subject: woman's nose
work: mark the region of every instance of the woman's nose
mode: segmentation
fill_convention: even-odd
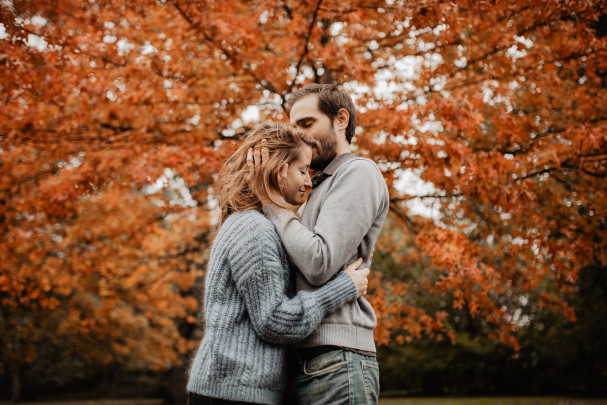
[[[307,174],[304,180],[304,184],[306,188],[307,187],[311,188],[312,186],[311,178],[310,178],[309,174]]]

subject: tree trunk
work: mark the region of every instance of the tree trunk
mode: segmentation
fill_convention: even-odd
[[[11,366],[12,391],[11,400],[13,402],[15,402],[20,396],[21,390],[20,371],[18,366]]]

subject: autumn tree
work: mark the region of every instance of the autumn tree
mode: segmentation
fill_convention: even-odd
[[[219,136],[215,128],[225,128],[236,108],[227,102],[229,83],[220,86],[221,76],[231,83],[229,70],[209,75],[215,56],[213,49],[201,47],[197,40],[182,38],[191,34],[174,7],[142,4],[67,2],[15,2],[1,7],[5,37],[0,41],[2,65],[1,172],[0,176],[2,243],[0,248],[1,348],[1,370],[12,375],[15,394],[19,385],[19,369],[45,356],[51,345],[63,348],[60,356],[97,364],[127,363],[153,369],[167,369],[180,363],[196,344],[187,333],[195,325],[200,291],[193,290],[195,280],[201,277],[214,219],[209,214],[208,188],[225,157],[212,144]],[[168,49],[178,50],[169,56]]]
[[[406,14],[395,21],[404,21],[396,31],[378,37],[367,52],[387,78],[388,85],[401,89],[379,100],[374,96],[363,101],[376,104],[365,113],[361,126],[365,129],[358,144],[380,161],[385,159],[388,182],[396,181],[402,170],[412,170],[434,185],[436,192],[420,196],[409,190],[392,193],[392,212],[410,231],[414,255],[404,254],[403,266],[420,257],[425,258],[427,273],[410,283],[395,283],[386,311],[397,315],[390,321],[412,324],[399,339],[449,333],[445,310],[421,311],[407,294],[408,289],[425,290],[448,299],[454,308],[464,308],[485,320],[488,333],[515,347],[516,313],[529,300],[562,312],[565,317],[575,320],[575,314],[558,293],[570,291],[576,280],[579,269],[586,265],[606,266],[606,227],[605,180],[607,173],[606,96],[606,39],[597,32],[605,25],[605,5],[598,2],[460,2],[432,4],[412,10],[404,5],[393,5]],[[435,200],[441,216],[438,221],[417,221],[406,214],[411,198]],[[394,68],[405,59],[418,64],[419,69],[408,77]],[[400,244],[394,242],[387,252],[395,252]],[[379,330],[387,338],[387,330]]]
[[[215,227],[213,182],[220,166],[248,125],[242,114],[255,105],[261,119],[285,120],[284,107],[290,93],[307,82],[340,83],[356,97],[360,127],[354,143],[357,153],[373,158],[381,166],[391,191],[390,222],[398,231],[385,233],[375,254],[393,257],[395,270],[375,279],[372,300],[380,318],[376,341],[453,336],[445,306],[459,308],[486,322],[486,333],[516,347],[514,314],[524,298],[576,317],[559,293],[573,288],[581,265],[607,266],[605,184],[607,173],[605,3],[597,0],[425,1],[319,0],[253,1],[126,1],[22,0],[0,4],[0,98],[0,228],[1,368],[18,382],[19,369],[39,359],[48,345],[59,345],[65,353],[95,364],[127,362],[157,369],[174,367],[197,343],[187,332],[194,323],[205,258]],[[434,193],[421,196],[399,186],[399,179],[409,172],[434,185]],[[437,214],[431,219],[410,214],[411,203],[433,200]],[[416,301],[415,290],[441,298],[442,306],[421,308]],[[415,277],[403,277],[413,262],[424,264]]]

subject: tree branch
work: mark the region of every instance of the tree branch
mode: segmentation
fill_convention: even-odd
[[[409,229],[416,235],[419,233],[415,224],[410,218],[409,216],[404,213],[400,207],[396,204],[398,201],[391,198],[389,203],[390,211],[399,219],[406,224]]]
[[[271,92],[280,96],[284,103],[284,96],[276,90],[273,84],[265,80],[260,79],[253,71],[243,63],[239,63],[236,57],[224,47],[216,43],[212,37],[199,25],[195,23],[175,1],[173,5],[178,11],[179,13],[192,27],[197,29],[202,35],[205,41],[222,52],[225,56],[233,62],[235,66],[239,66],[249,75],[254,78],[255,82]]]
[[[314,27],[316,23],[317,15],[318,17],[318,12],[322,2],[322,0],[318,0],[312,15],[312,19],[308,28],[308,32],[304,37],[304,41],[303,50],[298,61],[296,65],[296,69],[295,76],[292,81],[286,93],[290,94],[292,90],[296,80],[295,80],[299,74],[304,58],[307,57],[309,40],[311,36]]]

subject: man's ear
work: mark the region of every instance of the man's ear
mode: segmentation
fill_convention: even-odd
[[[335,118],[336,124],[338,129],[341,130],[345,131],[348,125],[350,116],[347,110],[343,108],[341,108],[337,113],[336,117]]]

